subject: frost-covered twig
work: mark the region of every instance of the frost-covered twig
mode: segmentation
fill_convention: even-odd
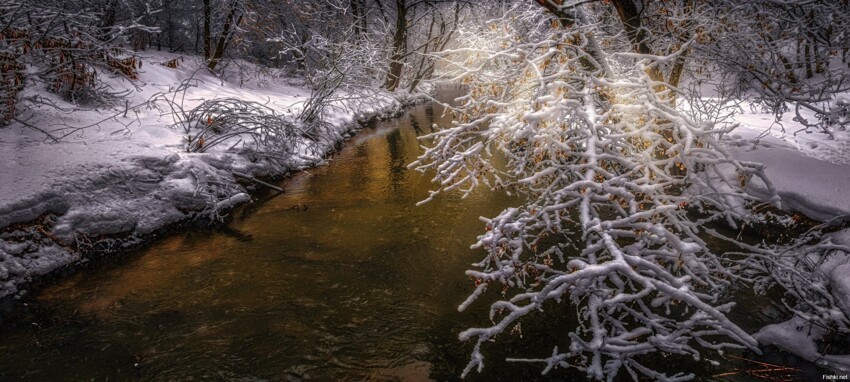
[[[272,152],[284,156],[292,155],[300,138],[304,133],[303,129],[296,125],[295,120],[280,115],[272,109],[265,105],[235,98],[217,98],[202,102],[200,105],[190,110],[187,116],[187,123],[194,126],[189,130],[187,150],[191,152],[203,152],[235,137],[250,139],[260,150]]]

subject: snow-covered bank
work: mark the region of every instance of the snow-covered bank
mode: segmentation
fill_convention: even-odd
[[[800,212],[816,220],[825,221],[832,219],[841,220],[850,220],[850,131],[834,131],[832,137],[819,132],[792,134],[803,127],[794,121],[785,121],[785,133],[776,126],[770,127],[774,119],[772,115],[753,113],[742,113],[735,118],[742,124],[726,141],[736,159],[764,163],[767,176],[773,183],[782,200],[783,208]],[[763,183],[757,181],[749,184],[747,192],[762,198],[769,196]]]
[[[737,159],[762,163],[780,198],[783,209],[798,212],[833,226],[846,226],[850,219],[850,132],[843,130],[832,131],[832,136],[819,132],[803,132],[800,124],[787,115],[782,122],[784,131],[775,123],[772,115],[746,111],[735,118],[741,125],[725,141]],[[823,291],[834,304],[834,308],[818,313],[831,322],[845,322],[850,315],[850,243],[850,229],[845,228],[824,236],[819,243],[786,249],[786,256],[791,259],[807,259],[816,270],[809,281],[814,288]],[[762,346],[772,345],[822,367],[844,374],[850,373],[850,356],[829,354],[828,346],[823,350],[822,342],[827,341],[831,332],[817,323],[818,315],[803,317],[807,313],[799,312],[786,321],[767,325],[754,335]],[[764,200],[770,196],[763,182],[748,183],[747,192]]]
[[[229,69],[221,79],[204,70],[196,71],[198,64],[188,57],[177,69],[160,65],[178,56],[161,53],[142,54],[143,65],[139,79],[133,82],[116,78],[107,80],[114,89],[131,91],[126,104],[132,108],[127,112],[124,104],[111,109],[83,109],[29,87],[23,96],[57,103],[60,108],[44,107],[26,111],[20,116],[27,124],[58,135],[72,133],[59,142],[51,142],[44,133],[17,123],[0,130],[0,298],[22,292],[20,285],[81,259],[80,243],[89,243],[109,235],[123,237],[122,243],[131,243],[170,224],[201,216],[208,218],[247,200],[247,190],[234,179],[234,172],[250,174],[257,177],[278,176],[320,164],[338,143],[351,136],[358,128],[358,120],[395,114],[416,97],[408,94],[375,93],[366,103],[352,100],[338,102],[323,116],[329,127],[315,141],[295,142],[295,146],[311,145],[312,150],[299,152],[287,158],[277,158],[275,166],[249,152],[239,150],[238,138],[202,153],[187,153],[185,131],[172,127],[176,120],[170,110],[146,106],[133,109],[133,105],[143,104],[155,94],[172,92],[183,80],[194,78],[198,83],[187,90],[182,106],[188,110],[206,100],[228,97],[261,103],[283,114],[296,114],[311,94],[298,80],[269,74],[267,68]],[[45,234],[35,241],[30,233],[34,229]],[[34,223],[35,219],[46,215],[50,218]],[[98,125],[76,129],[101,121]]]

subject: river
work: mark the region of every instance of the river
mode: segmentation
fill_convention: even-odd
[[[350,380],[394,381],[456,380],[466,364],[472,344],[457,341],[457,334],[466,327],[487,324],[486,303],[478,303],[470,312],[458,313],[457,306],[475,286],[463,273],[482,253],[468,249],[484,228],[478,216],[492,216],[517,201],[501,193],[479,190],[464,200],[450,193],[420,207],[414,205],[428,195],[429,177],[406,168],[421,152],[418,136],[432,131],[432,124],[449,124],[440,104],[431,102],[414,107],[401,117],[367,127],[331,158],[329,164],[294,175],[282,184],[285,194],[263,196],[260,201],[237,210],[228,227],[175,233],[123,258],[74,275],[41,290],[15,327],[0,332],[0,381],[230,380],[247,381]],[[468,380],[504,381],[558,379],[583,376],[561,371],[542,377],[540,364],[504,363],[505,356],[546,357],[554,345],[565,342],[567,330],[550,330],[564,314],[554,311],[548,320],[534,320],[524,326],[523,335],[500,335],[499,343],[485,348],[487,363],[483,374],[471,373]],[[731,369],[733,365],[693,371],[704,377]],[[443,88],[439,94],[445,101],[461,94],[459,88]]]

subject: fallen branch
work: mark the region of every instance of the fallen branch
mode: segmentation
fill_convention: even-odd
[[[279,187],[260,180],[250,175],[237,172],[232,172],[233,176],[245,179],[250,181],[256,184],[261,185],[276,191],[283,193],[285,191]]]

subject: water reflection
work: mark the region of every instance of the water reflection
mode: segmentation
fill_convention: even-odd
[[[386,135],[387,145],[389,153],[389,178],[392,195],[396,195],[396,197],[403,197],[399,193],[402,189],[402,181],[407,170],[406,165],[406,157],[404,154],[404,145],[401,136],[401,129],[397,129]]]

